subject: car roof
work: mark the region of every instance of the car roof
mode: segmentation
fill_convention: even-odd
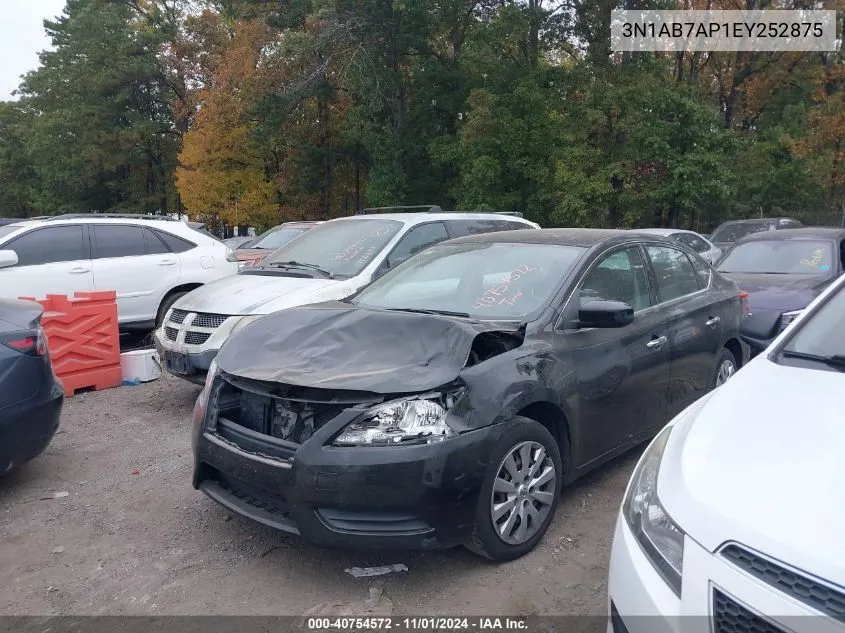
[[[845,238],[845,228],[829,227],[804,227],[806,228],[784,229],[754,233],[743,238],[738,242],[765,241],[799,239],[834,239]]]
[[[698,235],[700,235],[693,231],[684,229],[676,228],[644,228],[640,229],[633,229],[630,231],[634,232],[666,236],[678,233],[688,233]]]
[[[452,240],[448,243],[517,243],[558,245],[588,248],[607,241],[617,241],[622,242],[636,239],[637,233],[626,229],[561,228],[559,229],[532,229],[490,232],[462,237]]]
[[[724,222],[719,225],[720,226],[731,224],[756,224],[778,222],[787,220],[796,222],[799,221],[791,217],[781,216],[782,217],[760,218],[729,220]]]
[[[511,221],[524,224],[533,224],[528,220],[522,217],[492,212],[438,212],[432,213],[391,213],[363,214],[333,219],[329,222],[345,221],[359,219],[385,219],[398,221],[408,225],[419,224],[434,221],[440,221],[460,219],[487,220],[491,219]]]
[[[283,228],[309,228],[324,222],[320,221],[289,221],[274,226],[270,228],[267,232],[271,232]]]

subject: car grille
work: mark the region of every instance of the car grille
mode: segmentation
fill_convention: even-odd
[[[217,329],[229,317],[226,315],[217,314],[197,313],[192,321],[191,326],[201,328]]]
[[[188,311],[173,309],[169,317],[169,321],[176,324],[182,324],[189,313]]]
[[[786,631],[757,615],[717,589],[713,590],[713,633],[786,633]]]
[[[170,313],[165,329],[165,335],[168,340],[176,341],[179,329],[172,326],[181,326],[186,328],[184,343],[190,345],[202,345],[209,339],[216,329],[222,325],[229,317],[229,315],[206,313],[194,313],[184,310],[173,309]]]
[[[196,345],[200,345],[204,343],[208,340],[211,335],[210,333],[204,332],[190,331],[190,330],[186,332],[184,342],[187,344]]]
[[[722,549],[721,555],[743,570],[795,599],[825,614],[845,623],[845,591],[838,591],[809,577],[782,566],[735,544],[731,544]]]
[[[212,395],[215,406],[209,407],[213,417],[207,421],[207,427],[222,438],[246,451],[285,460],[291,459],[298,446],[309,440],[315,432],[349,408],[372,401],[373,394],[302,388],[279,384],[274,387],[273,395],[266,393],[267,384],[231,376],[218,379]]]

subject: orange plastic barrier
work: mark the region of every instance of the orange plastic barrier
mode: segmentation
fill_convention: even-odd
[[[38,301],[46,309],[42,319],[42,326],[47,334],[49,351],[54,371],[64,384],[65,396],[70,397],[79,389],[101,390],[122,385],[122,378],[116,297],[116,291],[96,292],[77,292],[72,299],[64,295],[49,295],[42,300],[25,297],[20,298]]]

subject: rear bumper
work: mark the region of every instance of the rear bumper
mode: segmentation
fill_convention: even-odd
[[[324,546],[358,549],[437,549],[458,545],[465,540],[474,521],[479,492],[492,442],[498,437],[500,430],[492,426],[435,444],[382,448],[327,448],[317,435],[300,447],[288,462],[245,451],[212,431],[195,432],[195,464],[193,485],[219,503],[233,511],[278,530],[301,536],[305,541]]]
[[[47,447],[58,429],[64,397],[63,388],[58,379],[52,378],[51,382],[43,385],[38,394],[34,397],[6,408],[0,412],[0,475],[40,455]]]

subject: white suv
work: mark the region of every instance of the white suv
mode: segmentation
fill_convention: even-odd
[[[189,291],[237,272],[238,266],[233,250],[211,236],[165,216],[78,214],[31,221],[23,220],[0,227],[0,298],[27,296],[41,298],[48,294],[72,295],[76,291],[116,290],[119,321],[122,330],[151,330],[159,324],[172,304]]]
[[[213,359],[224,342],[232,333],[264,315],[286,308],[347,297],[387,270],[432,244],[469,234],[518,229],[539,229],[539,225],[512,214],[443,212],[437,207],[426,207],[422,212],[387,213],[380,210],[324,222],[290,241],[262,260],[259,266],[242,270],[238,275],[198,289],[181,298],[166,315],[165,322],[155,335],[156,344],[166,369],[172,374],[201,384]],[[389,210],[407,209],[395,206]]]

